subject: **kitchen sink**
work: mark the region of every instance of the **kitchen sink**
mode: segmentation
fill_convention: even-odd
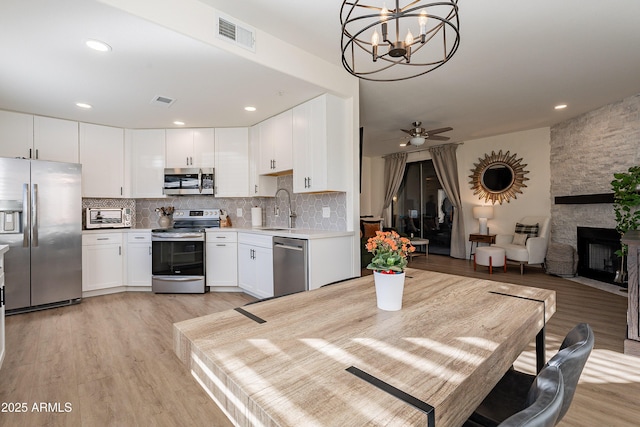
[[[290,230],[289,228],[277,227],[273,227],[269,228],[261,228],[261,230],[270,231],[277,231]]]

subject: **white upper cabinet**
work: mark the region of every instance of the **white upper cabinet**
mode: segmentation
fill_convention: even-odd
[[[19,157],[30,158],[32,153],[33,141],[33,115],[4,111],[0,111],[0,156],[5,157]]]
[[[105,198],[122,198],[124,194],[124,129],[98,125],[80,123],[80,162],[82,166],[82,197]]]
[[[43,160],[57,161],[62,162],[75,163],[79,163],[79,124],[78,122],[38,116],[34,116],[33,133],[34,140],[32,153],[32,158]]]
[[[277,189],[277,177],[274,176],[260,175],[258,170],[260,159],[260,125],[256,125],[249,128],[249,196],[254,197],[273,197]]]
[[[292,155],[292,111],[288,110],[260,123],[260,153],[259,174],[277,174],[282,172],[291,170],[293,168]]]
[[[206,168],[214,168],[215,151],[214,128],[203,128],[201,129],[166,129],[166,167],[171,168],[187,168],[191,167]]]
[[[131,198],[159,198],[164,197],[163,192],[164,173],[165,163],[165,129],[145,129],[143,130],[126,130],[126,138],[127,152],[129,155],[129,168],[131,180]]]
[[[326,94],[293,108],[293,192],[298,193],[337,191],[346,191],[347,179],[346,173],[347,167],[347,161],[350,157],[348,144],[346,120],[346,101],[333,95]]]
[[[74,163],[79,163],[79,122],[5,111],[0,111],[0,157],[17,157]]]
[[[248,128],[215,128],[215,197],[245,197],[249,196],[249,145]]]

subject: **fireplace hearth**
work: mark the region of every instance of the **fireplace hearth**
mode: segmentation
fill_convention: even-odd
[[[621,248],[621,240],[620,235],[615,229],[586,227],[577,227],[577,249],[579,258],[578,269],[578,275],[584,277],[621,286],[626,286],[626,284],[615,283],[616,273],[620,268],[622,260],[615,252]]]

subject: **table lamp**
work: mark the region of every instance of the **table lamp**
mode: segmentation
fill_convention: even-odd
[[[473,214],[474,218],[479,220],[479,233],[484,235],[488,234],[487,220],[493,218],[493,206],[477,206],[473,208]]]

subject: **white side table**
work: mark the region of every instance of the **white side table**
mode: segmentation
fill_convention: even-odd
[[[427,260],[428,258],[428,250],[429,240],[427,239],[415,238],[410,240],[411,243],[414,247],[425,246],[425,253]],[[409,253],[410,257],[410,261],[414,260],[413,259],[413,256],[415,256],[415,252]]]

